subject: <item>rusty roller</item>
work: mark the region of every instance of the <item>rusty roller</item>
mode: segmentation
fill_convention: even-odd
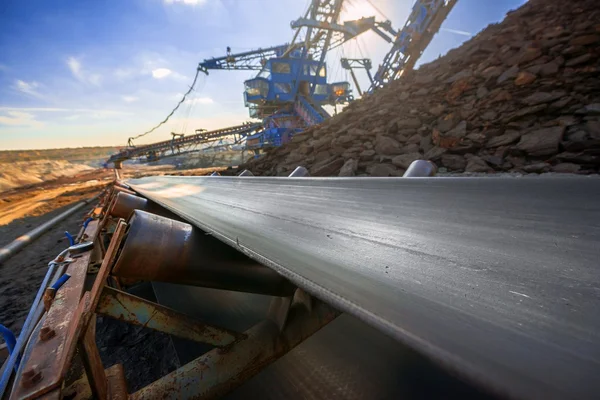
[[[122,192],[125,193],[132,194],[130,195],[135,195],[137,194],[133,191],[124,187],[118,186],[115,185],[113,188],[113,192],[115,195]]]
[[[127,235],[121,246],[120,253],[113,270],[115,276],[129,280],[157,281],[244,292],[278,296],[291,296],[296,288],[278,273],[260,264],[217,239],[186,223],[163,217],[136,209],[131,216]]]
[[[172,219],[180,221],[180,217],[166,209],[147,199],[142,197],[124,192],[119,192],[114,198],[109,208],[109,213],[111,217],[128,219],[134,210],[140,210]]]
[[[127,219],[131,214],[135,210],[146,210],[148,204],[148,200],[142,197],[138,196],[125,192],[120,192],[116,194],[109,210],[109,214],[113,217]]]

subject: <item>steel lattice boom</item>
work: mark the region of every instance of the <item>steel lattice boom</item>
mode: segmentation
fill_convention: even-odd
[[[261,127],[261,124],[255,123],[249,123],[245,124],[211,131],[203,131],[193,135],[176,137],[170,140],[142,146],[130,147],[110,157],[108,162],[114,163],[117,168],[120,168],[121,163],[126,160],[144,157],[151,161],[161,158],[199,150],[199,146],[216,140],[221,138],[232,137],[235,142],[239,142],[242,138],[251,134]]]

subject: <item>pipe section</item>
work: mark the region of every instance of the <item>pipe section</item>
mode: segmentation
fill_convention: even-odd
[[[433,162],[425,160],[416,160],[411,163],[409,167],[405,172],[403,177],[430,177],[434,176],[437,172],[437,166]]]
[[[46,232],[55,225],[78,211],[91,202],[98,198],[101,195],[99,194],[90,199],[81,202],[71,208],[34,229],[19,237],[0,250],[0,266],[2,264],[36,239]]]
[[[170,219],[135,209],[129,221],[129,230],[120,250],[120,254],[113,269],[113,274],[121,278],[132,280],[156,281],[278,296],[288,296],[293,294],[295,287],[275,271],[258,263],[222,242],[187,223]]]

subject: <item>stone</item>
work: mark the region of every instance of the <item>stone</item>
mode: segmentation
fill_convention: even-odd
[[[355,137],[359,136],[363,136],[368,135],[368,131],[364,129],[354,128],[352,128],[348,130],[348,134]]]
[[[538,48],[531,48],[531,47],[526,49],[518,55],[517,59],[515,64],[521,65],[522,64],[526,64],[542,56],[542,50]]]
[[[535,114],[548,108],[548,104],[540,104],[535,106],[527,107],[523,108],[508,116],[504,120],[504,122],[508,123],[519,119],[525,116]]]
[[[371,149],[369,149],[362,151],[359,156],[361,160],[372,160],[376,154],[377,153],[376,151]]]
[[[496,92],[491,101],[493,103],[502,102],[506,102],[512,100],[512,96],[511,96],[510,92],[509,92],[505,90],[500,90]]]
[[[348,145],[354,141],[354,139],[352,136],[348,135],[342,135],[344,136],[339,136],[336,140],[335,138],[336,144],[338,144],[344,146],[344,145]]]
[[[417,133],[410,137],[406,142],[408,144],[416,144],[420,143],[421,137],[421,135]]]
[[[586,49],[584,46],[570,46],[562,50],[561,54],[567,56],[585,53]]]
[[[565,127],[559,127],[543,128],[526,134],[522,136],[520,141],[517,145],[516,148],[527,153],[529,156],[543,156],[550,155],[557,152],[565,130]]]
[[[550,165],[547,163],[543,162],[541,163],[536,163],[522,166],[521,168],[524,172],[531,173],[541,173],[546,172],[550,170]]]
[[[577,114],[594,115],[600,115],[600,103],[592,103],[594,104],[589,104],[580,109],[576,111]]]
[[[439,121],[437,125],[437,129],[442,133],[444,133],[450,130],[456,126],[459,122],[459,119],[453,114],[447,114],[444,118]]]
[[[314,167],[309,170],[311,176],[326,176],[337,175],[341,168],[345,162],[342,158],[339,158],[319,167]]]
[[[600,35],[594,34],[589,34],[591,35],[586,35],[578,36],[572,39],[569,43],[572,46],[585,46],[593,44],[600,42]]]
[[[567,93],[563,91],[555,91],[551,92],[536,92],[529,96],[528,96],[522,100],[523,103],[531,106],[544,103],[548,103],[554,101],[563,97],[567,95]]]
[[[436,160],[440,158],[443,154],[447,152],[447,149],[435,146],[436,147],[433,147],[428,151],[424,154],[423,158],[427,160]]]
[[[435,80],[435,76],[432,74],[423,73],[419,73],[417,77],[416,75],[415,81],[417,84],[421,84],[426,85],[433,83]]]
[[[493,137],[488,141],[485,147],[488,148],[492,148],[507,145],[517,141],[521,137],[521,133],[513,130],[510,130],[499,136]]]
[[[428,136],[425,136],[420,139],[419,148],[419,149],[425,153],[433,147],[432,139],[431,135],[426,135]]]
[[[489,79],[494,78],[500,76],[503,72],[504,71],[501,67],[497,66],[492,66],[487,68],[481,72],[481,76],[486,79]]]
[[[510,162],[512,166],[516,167],[520,167],[524,165],[525,163],[525,159],[524,157],[510,156],[508,157],[507,157],[506,161]]]
[[[546,77],[551,76],[557,74],[560,68],[560,66],[564,61],[561,56],[561,58],[563,62],[560,63],[555,60],[545,64],[541,65],[539,72],[540,76]]]
[[[447,154],[443,154],[441,160],[441,164],[450,170],[461,171],[466,167],[466,162],[463,156],[459,155]]]
[[[483,85],[479,87],[476,93],[476,95],[478,99],[481,99],[485,97],[489,94],[489,90],[484,86]]]
[[[503,158],[499,156],[496,156],[488,155],[486,156],[482,156],[481,158],[490,165],[493,166],[497,167],[501,166],[504,162]]]
[[[292,141],[295,143],[300,143],[305,141],[311,138],[311,136],[302,132],[304,133],[297,134],[293,136]]]
[[[481,146],[478,145],[471,142],[468,143],[462,142],[458,144],[449,148],[447,152],[454,154],[464,154],[473,153],[477,152],[480,148]]]
[[[312,143],[312,145],[315,151],[318,151],[322,149],[325,149],[331,145],[331,138],[327,137],[323,137],[316,140]]]
[[[299,161],[304,160],[306,156],[301,152],[298,150],[291,153],[286,157],[285,162],[289,164],[290,163],[295,163]]]
[[[498,114],[494,111],[493,110],[489,110],[487,111],[481,115],[481,117],[483,120],[490,121],[495,119],[496,118]]]
[[[398,129],[406,129],[408,128],[415,129],[419,128],[422,124],[420,119],[416,117],[409,117],[405,118],[399,118],[395,121],[397,125]]]
[[[446,110],[446,106],[442,105],[443,104],[439,104],[429,109],[429,112],[433,115],[437,117],[438,117]]]
[[[517,74],[517,76],[514,82],[516,86],[522,86],[527,85],[532,83],[536,80],[537,76],[534,74],[526,71],[522,71]]]
[[[560,163],[552,167],[552,171],[554,172],[561,173],[574,173],[580,170],[581,166],[577,164],[571,163]]]
[[[570,141],[574,141],[579,142],[586,140],[588,137],[587,131],[583,130],[578,130],[567,135],[567,139]]]
[[[600,121],[589,121],[587,122],[586,123],[585,128],[588,133],[592,139],[600,140]]]
[[[326,160],[330,158],[331,156],[331,154],[326,150],[318,152],[315,156],[314,154],[314,162],[318,163]]]
[[[420,89],[413,94],[416,96],[424,96],[428,94],[429,94],[429,89],[425,88],[422,88]]]
[[[467,135],[467,122],[463,120],[455,127],[446,133],[444,136],[461,138]]]
[[[415,143],[411,143],[404,146],[400,149],[400,154],[405,154],[418,152],[419,150],[419,144]]]
[[[576,57],[566,62],[565,66],[569,67],[573,67],[577,65],[584,64],[592,59],[592,55],[591,53],[587,53],[582,55],[578,57]]]
[[[341,168],[339,173],[338,176],[343,177],[350,177],[355,176],[356,171],[358,167],[358,161],[354,159],[347,159]]]
[[[375,177],[379,177],[400,176],[399,171],[394,165],[388,164],[375,164],[367,168],[367,173],[371,176]]]
[[[472,70],[468,69],[459,72],[455,74],[444,82],[449,83],[453,83],[459,80],[471,77],[473,74]]]
[[[422,158],[421,154],[416,152],[414,153],[410,153],[397,156],[392,159],[392,164],[401,168],[406,169],[408,168],[413,161],[417,160]]]
[[[493,172],[493,170],[488,166],[486,162],[479,157],[475,156],[471,157],[470,157],[465,168],[466,173],[467,172]]]
[[[399,154],[400,145],[398,141],[387,136],[379,135],[376,139],[374,148],[377,154],[386,155],[392,155]]]
[[[519,71],[518,65],[514,65],[508,69],[501,74],[497,79],[496,84],[500,84],[508,80],[516,77]]]

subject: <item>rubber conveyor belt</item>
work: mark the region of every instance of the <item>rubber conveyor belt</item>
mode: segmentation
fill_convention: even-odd
[[[133,189],[283,274],[313,294],[411,346],[450,369],[493,390],[519,398],[594,398],[600,390],[600,179],[583,177],[515,178],[354,178],[350,179],[322,178],[151,177],[126,181]]]

